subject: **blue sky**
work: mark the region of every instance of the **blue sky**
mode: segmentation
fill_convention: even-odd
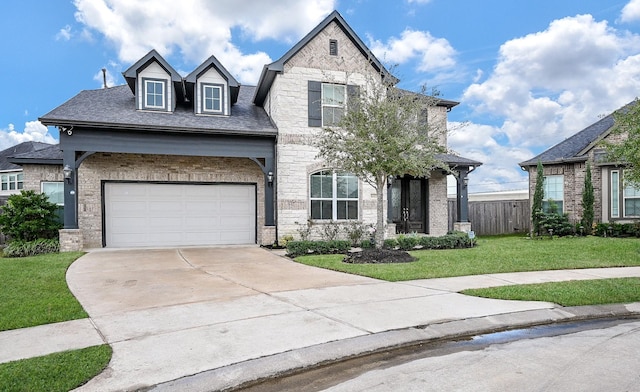
[[[450,113],[449,147],[459,154],[485,163],[470,177],[471,192],[527,189],[527,176],[517,165],[578,131],[640,95],[640,0],[613,1],[591,0],[480,0],[359,0],[349,1],[327,0],[190,0],[177,3],[172,0],[80,0],[66,1],[25,0],[0,3],[0,19],[4,37],[0,42],[0,80],[3,96],[0,112],[0,150],[29,139],[57,143],[58,130],[42,126],[37,119],[82,90],[102,87],[102,67],[107,69],[109,86],[125,83],[120,73],[154,47],[181,73],[189,73],[213,53],[242,84],[255,84],[263,65],[277,59],[335,8],[339,11],[360,37],[384,63],[396,65],[395,71],[404,89],[417,90],[424,84],[441,92],[442,97],[460,102]]]

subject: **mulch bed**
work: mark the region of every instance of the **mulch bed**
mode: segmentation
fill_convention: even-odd
[[[405,251],[384,249],[364,249],[361,251],[348,253],[342,262],[355,264],[376,263],[403,263],[416,261],[417,259]]]

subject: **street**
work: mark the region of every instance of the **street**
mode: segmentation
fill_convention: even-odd
[[[292,377],[257,386],[249,390],[262,391],[281,390],[346,392],[363,391],[539,391],[640,391],[640,320],[604,320],[535,328],[480,336],[464,341],[427,345],[421,348],[394,353],[385,353],[316,370]]]

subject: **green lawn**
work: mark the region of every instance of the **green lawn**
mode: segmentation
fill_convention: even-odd
[[[51,254],[23,258],[0,258],[0,276],[3,282],[0,286],[0,331],[59,322],[89,317],[68,289],[65,276],[68,266],[84,253],[78,252]],[[108,344],[79,350],[68,351],[39,357],[0,364],[0,391],[68,391],[85,383],[103,370],[107,365],[111,357],[111,349]]]
[[[469,249],[449,250],[421,250],[409,252],[419,259],[415,262],[398,264],[348,264],[342,262],[343,255],[312,255],[298,257],[294,260],[304,264],[391,281],[396,281],[507,272],[607,267],[640,266],[640,238],[566,237],[561,238],[533,240],[523,236],[479,237],[477,246]]]
[[[463,294],[490,298],[503,299],[552,302],[564,306],[577,306],[603,304],[640,302],[640,278],[618,278],[610,279],[560,282],[537,284],[505,286],[490,288],[463,290]]]
[[[84,253],[78,252],[68,252],[21,258],[0,258],[0,277],[2,277],[2,286],[0,290],[0,331],[34,326],[89,317],[67,287],[65,275],[70,264]]]

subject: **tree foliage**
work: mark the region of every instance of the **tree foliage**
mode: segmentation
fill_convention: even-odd
[[[60,225],[58,221],[56,212],[58,208],[56,204],[49,202],[47,195],[24,190],[19,194],[10,195],[6,204],[2,208],[2,212],[0,215],[0,228],[4,234],[9,236],[11,240],[24,241],[33,241],[37,239],[50,239],[57,238],[58,232]]]
[[[531,216],[533,231],[536,234],[540,234],[541,227],[540,220],[540,213],[542,213],[543,206],[544,192],[544,182],[543,165],[539,160],[537,166],[537,171],[535,189],[533,198],[533,202],[531,210]]]
[[[635,184],[640,185],[640,102],[637,98],[635,101],[614,113],[615,126],[611,134],[622,136],[623,141],[619,143],[611,142],[604,143],[607,149],[608,155],[608,159],[613,162],[619,162],[626,165],[625,176],[625,180]]]
[[[446,147],[442,145],[444,129],[439,129],[436,124],[439,121],[428,121],[429,108],[437,105],[439,101],[438,93],[427,95],[424,88],[418,93],[397,89],[392,84],[368,79],[366,91],[360,91],[358,95],[348,97],[348,108],[342,118],[336,126],[324,128],[314,144],[319,150],[318,157],[334,168],[355,174],[376,189],[377,203],[376,246],[382,246],[384,238],[384,196],[388,177],[407,174],[418,177],[429,177],[431,171],[438,167],[446,170],[447,166],[438,158],[438,154],[446,152]]]
[[[587,233],[591,233],[591,231],[594,219],[594,203],[595,201],[593,184],[592,183],[591,166],[589,162],[587,162],[586,171],[584,182],[584,188],[582,196],[582,204],[583,214],[582,218],[581,223]]]

